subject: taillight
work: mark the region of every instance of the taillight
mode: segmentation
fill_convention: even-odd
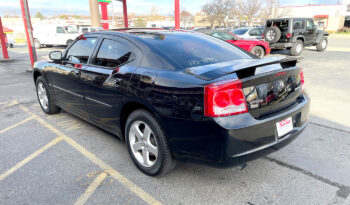
[[[229,80],[231,81],[223,81],[207,85],[204,90],[204,112],[205,116],[214,117],[234,115],[242,113],[246,113],[248,111],[246,101],[243,93],[241,80],[233,80],[235,81]]]
[[[301,83],[302,89],[303,92],[304,90],[304,76],[303,71],[301,71],[300,76]]]
[[[292,34],[291,33],[287,33],[287,38],[291,38]]]

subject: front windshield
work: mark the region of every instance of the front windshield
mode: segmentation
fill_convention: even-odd
[[[247,32],[248,29],[236,29],[232,31],[234,34],[238,35],[242,35]]]
[[[64,27],[67,32],[71,34],[74,34],[79,32],[74,28],[75,27],[70,26],[66,26]]]

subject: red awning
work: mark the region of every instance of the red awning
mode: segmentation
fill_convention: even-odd
[[[328,18],[329,15],[315,15],[314,18]]]
[[[10,29],[6,27],[3,27],[4,31],[4,33],[13,33],[13,30]]]

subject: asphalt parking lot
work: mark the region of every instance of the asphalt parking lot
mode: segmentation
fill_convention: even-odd
[[[350,204],[350,112],[348,107],[350,100],[350,38],[329,39],[329,47],[325,52],[319,53],[313,47],[305,49],[300,65],[304,70],[306,88],[312,98],[311,122],[304,132],[290,145],[272,154],[248,163],[245,168],[237,167],[222,169],[187,163],[179,163],[174,171],[162,178],[152,178],[141,173],[134,165],[129,157],[125,145],[117,138],[65,112],[55,115],[45,115],[41,110],[37,101],[31,73],[25,71],[30,66],[26,47],[21,45],[10,50],[10,56],[13,60],[0,62],[0,204],[246,204],[250,205],[271,204]],[[38,51],[39,59],[47,59],[48,52],[63,48],[43,48]],[[287,54],[282,51],[274,51],[271,56]]]

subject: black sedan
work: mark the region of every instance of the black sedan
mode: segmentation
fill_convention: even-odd
[[[56,51],[50,53],[51,62],[36,62],[33,75],[37,90],[38,99],[43,111],[48,114],[54,114],[63,109],[119,137],[125,142],[131,158],[139,169],[150,176],[162,175],[170,171],[179,160],[201,161],[213,165],[232,166],[274,151],[292,141],[306,127],[309,116],[310,100],[304,88],[303,72],[296,64],[296,60],[278,58],[258,59],[253,55],[216,38],[195,32],[144,29],[140,30],[106,31],[85,34],[76,39],[63,53]]]

